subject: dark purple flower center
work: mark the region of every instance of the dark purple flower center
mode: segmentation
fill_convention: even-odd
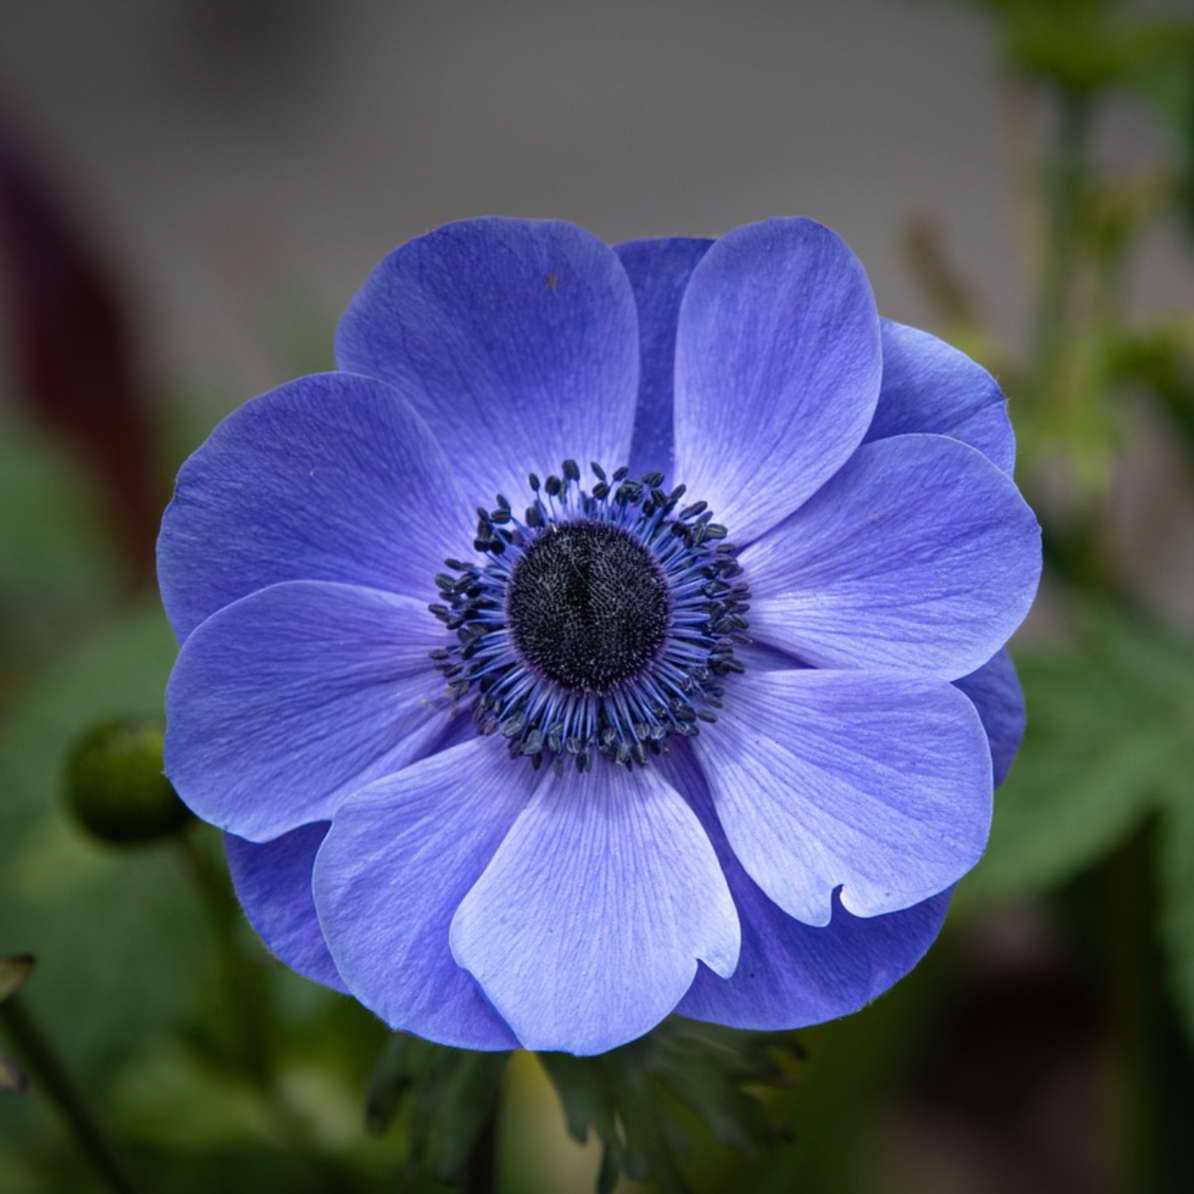
[[[508,741],[510,757],[527,757],[536,768],[547,759],[559,775],[569,757],[583,773],[597,755],[628,767],[666,749],[668,737],[697,735],[699,722],[716,722],[727,676],[745,670],[734,656],[734,644],[744,643],[749,592],[725,527],[715,523],[703,500],[679,508],[684,485],[665,492],[661,472],[631,480],[623,467],[609,476],[596,464],[591,466],[597,482],[583,489],[576,461],[567,460],[560,476],[528,478],[534,500],[520,520],[503,494],[492,511],[479,507],[474,548],[488,558],[482,564],[446,559],[450,572],[435,577],[442,599],[429,607],[454,636],[431,656],[457,700],[472,695],[472,716],[481,734],[499,733]]]
[[[666,578],[650,552],[628,532],[611,523],[586,520],[562,524],[532,541],[516,564],[507,590],[506,613],[514,641],[526,664],[541,675],[570,689],[603,694],[636,675],[657,656],[669,626],[671,605]]]

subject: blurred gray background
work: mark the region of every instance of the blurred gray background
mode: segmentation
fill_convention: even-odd
[[[402,3],[397,0],[5,0],[0,45],[0,114],[92,235],[129,299],[158,385],[197,391],[217,413],[303,369],[330,364],[329,327],[378,259],[396,243],[452,219],[489,213],[570,218],[611,241],[667,234],[712,234],[772,214],[809,214],[837,228],[863,258],[885,314],[924,326],[934,321],[908,263],[909,228],[929,228],[1002,336],[1025,336],[1023,302],[1034,229],[1012,201],[1043,131],[1032,126],[1032,105],[999,85],[997,47],[981,11],[936,0],[834,0],[820,3],[645,0]],[[1151,152],[1143,120],[1126,110],[1117,125],[1100,130],[1105,153],[1136,159]],[[1161,244],[1142,284],[1144,301],[1179,284],[1166,273],[1170,247]]]

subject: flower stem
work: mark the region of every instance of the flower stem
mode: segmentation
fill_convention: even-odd
[[[1153,1105],[1155,1074],[1152,1053],[1157,1043],[1152,1014],[1150,939],[1148,929],[1150,913],[1150,838],[1141,831],[1124,844],[1106,864],[1108,964],[1109,974],[1108,991],[1112,1038],[1112,1114],[1117,1146],[1116,1170],[1113,1188],[1126,1193],[1156,1189],[1154,1124],[1157,1110]]]
[[[498,1188],[497,1141],[498,1111],[500,1104],[499,1096],[478,1135],[461,1177],[461,1187],[463,1194],[496,1194]]]
[[[0,1022],[19,1051],[23,1064],[34,1077],[36,1084],[58,1108],[80,1150],[104,1184],[116,1194],[138,1194],[138,1188],[122,1167],[104,1133],[49,1041],[23,1006],[18,995],[10,995],[0,1006]]]
[[[1083,94],[1062,90],[1059,96],[1059,126],[1055,153],[1050,166],[1047,223],[1043,267],[1036,316],[1036,373],[1048,393],[1048,384],[1059,364],[1059,357],[1065,350],[1072,313],[1072,294],[1080,242],[1079,207],[1086,182],[1087,158],[1091,114],[1088,98]]]
[[[272,1026],[267,994],[263,988],[264,970],[249,960],[237,944],[237,932],[241,915],[227,874],[192,831],[179,836],[179,847],[182,866],[194,885],[212,929],[225,999],[227,1003],[234,1054],[261,1091],[272,1090]]]

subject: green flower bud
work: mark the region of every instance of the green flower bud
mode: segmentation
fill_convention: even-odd
[[[171,836],[181,830],[191,818],[191,814],[178,798],[163,771],[162,750],[165,727],[159,722],[126,718],[106,721],[93,727],[77,743],[68,756],[66,792],[67,804],[77,821],[95,838],[113,844],[127,845],[145,843]]]

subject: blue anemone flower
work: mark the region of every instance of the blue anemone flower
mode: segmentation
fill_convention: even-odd
[[[977,862],[988,836],[993,791],[1020,742],[1022,694],[1003,645],[1028,611],[1040,574],[1039,528],[1011,478],[1014,444],[1001,391],[987,372],[933,336],[879,318],[863,268],[837,235],[811,220],[778,218],[714,240],[649,240],[611,248],[569,223],[487,219],[450,225],[398,248],[375,271],[339,325],[336,372],[301,378],[256,398],[227,418],[183,467],[159,538],[160,589],[182,649],[168,688],[167,773],[193,811],[225,831],[233,880],[248,916],[275,954],[301,974],[353,995],[392,1026],[453,1046],[601,1052],[642,1035],[669,1013],[759,1030],[798,1027],[855,1011],[908,972],[938,933],[954,884]]]

